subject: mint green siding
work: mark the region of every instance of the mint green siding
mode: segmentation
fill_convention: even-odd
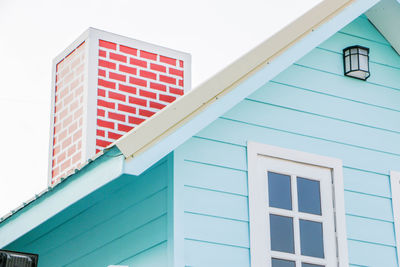
[[[172,170],[169,165],[171,157],[166,157],[145,173],[138,177],[127,175],[122,176],[70,207],[6,247],[5,249],[29,252],[39,253],[39,267],[77,266],[103,267],[114,264],[133,266],[168,266],[167,243],[167,213],[168,181],[171,177]]]
[[[362,16],[323,43],[271,81],[260,88],[177,149],[174,153],[176,176],[184,185],[184,210],[182,217],[184,224],[184,259],[187,266],[199,267],[226,266],[249,266],[249,230],[248,217],[246,143],[252,141],[343,159],[344,172],[346,220],[350,265],[355,266],[375,266],[396,267],[397,263],[389,178],[389,171],[400,167],[400,57],[367,19]],[[370,61],[371,77],[365,82],[343,76],[342,49],[351,45],[362,45],[370,48]]]

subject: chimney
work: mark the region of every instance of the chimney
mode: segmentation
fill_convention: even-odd
[[[189,54],[140,41],[96,29],[90,28],[57,57],[53,61],[51,122],[49,160],[49,185],[56,183],[60,178],[70,174],[81,164],[134,128],[189,90],[191,82],[190,77],[191,59]]]

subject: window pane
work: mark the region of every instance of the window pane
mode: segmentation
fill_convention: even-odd
[[[304,220],[300,220],[300,233],[301,253],[302,255],[321,258],[324,258],[323,235],[322,223]]]
[[[298,176],[297,181],[298,199],[299,211],[302,212],[314,214],[321,215],[321,210],[320,187],[320,182],[299,177]]]
[[[312,264],[307,263],[302,263],[302,267],[323,267],[325,266]]]
[[[275,251],[279,251],[291,253],[294,253],[294,248],[293,225],[293,218],[270,214],[270,223],[271,249]]]
[[[295,262],[286,260],[278,259],[276,259],[272,258],[272,267],[295,267]]]
[[[269,206],[279,208],[290,210],[292,209],[291,190],[291,185],[290,176],[271,172],[268,172],[268,184],[269,202]]]

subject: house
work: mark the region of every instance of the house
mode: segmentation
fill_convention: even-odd
[[[326,0],[195,89],[188,88],[184,95],[103,149],[95,134],[91,136],[84,131],[93,153],[98,153],[75,171],[66,170],[64,180],[50,170],[49,188],[2,219],[0,225],[0,248],[39,254],[39,267],[70,266],[186,266],[190,267],[233,266],[313,267],[328,266],[373,266],[386,267],[399,266],[400,230],[400,98],[400,4],[395,0]],[[358,61],[357,68],[364,68],[369,56],[368,72],[357,72],[358,79],[344,75],[344,68]],[[174,63],[191,59],[185,55],[177,53]],[[346,61],[349,55],[353,63]],[[73,49],[82,43],[76,42]]]

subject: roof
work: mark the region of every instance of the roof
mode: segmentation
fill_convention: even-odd
[[[70,175],[74,182],[65,187],[63,181],[46,190],[4,217],[0,219],[0,235],[7,232],[9,236],[0,242],[0,247],[13,241],[39,224],[86,195],[115,179],[123,172],[129,174],[136,175],[140,174],[210,123],[227,111],[233,106],[284,70],[360,15],[365,13],[371,21],[399,53],[400,51],[400,36],[396,31],[400,26],[400,4],[395,0],[325,0],[277,33],[259,45],[199,86],[177,100],[130,132],[110,146],[110,151],[95,156],[94,161],[106,161],[105,156],[111,153],[112,157],[120,158],[120,154],[115,152],[116,148],[124,154],[125,162],[122,167],[120,161],[115,162],[118,171],[110,171],[110,177],[104,177],[104,173],[99,174],[104,179],[80,178],[85,186],[79,189],[79,194],[74,193],[72,197],[56,197],[63,194],[63,190],[76,190],[76,177],[82,176],[80,172]],[[27,225],[18,221],[27,219],[20,215],[17,220],[12,220],[13,233],[6,229],[9,224],[7,219],[18,211],[25,211],[24,207],[32,204],[46,210],[43,215]],[[59,203],[48,212],[45,200],[37,201],[44,196],[54,200],[59,198]],[[86,169],[87,162],[80,167]],[[104,167],[95,164],[99,169]]]
[[[400,26],[400,4],[395,0],[325,0],[296,20],[237,60],[196,88],[170,105],[153,117],[118,140],[115,144],[129,161],[135,161],[129,170],[133,174],[138,175],[155,162],[228,110],[245,97],[260,87],[257,83],[252,84],[251,77],[263,73],[265,83],[271,79],[350,22],[365,12],[371,21],[399,53],[400,49],[400,35],[397,34],[397,30]]]

